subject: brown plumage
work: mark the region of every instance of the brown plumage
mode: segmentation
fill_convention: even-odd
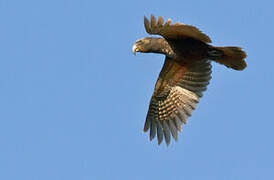
[[[164,137],[167,146],[170,142],[171,134],[176,141],[178,137],[178,131],[182,131],[182,124],[186,124],[188,116],[190,117],[204,91],[205,91],[211,77],[211,60],[219,63],[236,70],[243,70],[246,66],[244,59],[247,54],[238,47],[215,47],[208,44],[211,43],[211,39],[193,26],[178,23],[172,24],[170,19],[164,24],[164,19],[160,16],[157,20],[152,14],[150,21],[145,17],[144,23],[147,33],[155,35],[160,35],[165,38],[148,37],[136,41],[133,47],[133,53],[139,52],[148,53],[158,53],[166,55],[165,62],[155,86],[154,92],[151,99],[144,127],[145,132],[150,131],[150,141],[157,135],[158,143],[160,145]]]

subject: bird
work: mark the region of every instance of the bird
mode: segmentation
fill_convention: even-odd
[[[151,142],[157,136],[158,145],[160,145],[164,139],[167,146],[169,145],[172,138],[177,141],[178,137],[178,133],[182,131],[182,127],[186,124],[189,117],[191,116],[208,85],[211,78],[212,68],[211,61],[216,62],[238,71],[245,69],[247,65],[245,61],[246,53],[239,47],[230,46],[228,47],[217,47],[210,45],[211,39],[197,28],[193,26],[180,23],[176,23],[172,24],[169,18],[165,23],[163,18],[160,15],[157,20],[154,15],[151,15],[150,20],[144,15],[144,26],[147,33],[151,35],[159,35],[163,37],[145,37],[136,41],[132,47],[132,51],[135,56],[136,52],[145,53],[156,53],[165,55],[165,61],[155,85],[153,94],[150,100],[149,106],[143,130],[145,132],[149,132],[149,138]]]

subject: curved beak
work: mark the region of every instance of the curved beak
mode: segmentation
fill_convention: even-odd
[[[136,45],[134,44],[132,48],[132,52],[135,56],[136,54],[136,53],[138,50]]]

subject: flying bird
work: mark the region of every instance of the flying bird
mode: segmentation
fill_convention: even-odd
[[[172,136],[177,142],[178,134],[182,129],[182,125],[187,123],[187,119],[192,115],[192,113],[207,87],[211,78],[211,61],[217,62],[235,70],[243,70],[247,66],[245,61],[246,53],[239,47],[217,47],[210,45],[211,39],[194,26],[177,23],[171,24],[171,18],[164,23],[164,19],[160,16],[158,20],[151,14],[150,21],[144,16],[144,25],[147,33],[153,35],[159,35],[163,37],[147,37],[137,40],[134,44],[132,50],[135,55],[136,52],[149,53],[157,53],[165,55],[165,61],[154,88],[154,92],[151,98],[149,107],[144,127],[144,132],[150,131],[149,137],[151,141],[157,135],[158,144],[162,144],[163,138],[168,146]]]

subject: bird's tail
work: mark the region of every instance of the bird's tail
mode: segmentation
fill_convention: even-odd
[[[246,58],[246,54],[241,48],[237,47],[210,47],[209,52],[208,50],[209,57],[213,60],[230,68],[232,68],[236,70],[243,70],[247,65],[245,61],[244,62],[244,58]]]

